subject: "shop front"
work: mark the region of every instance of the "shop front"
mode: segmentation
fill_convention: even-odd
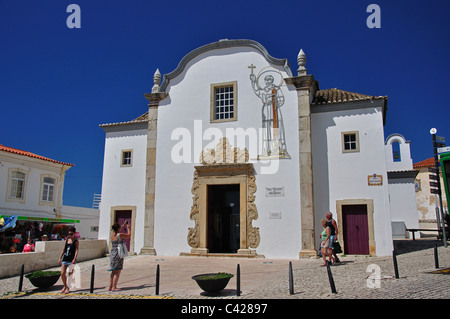
[[[64,240],[67,236],[68,230],[72,226],[76,227],[80,220],[67,219],[24,216],[18,216],[14,227],[6,229],[5,231],[0,232],[0,253],[13,253],[22,252],[28,238],[31,238],[34,245],[36,241]],[[10,216],[6,215],[0,215],[0,223],[4,222]],[[79,237],[78,233],[75,235]]]

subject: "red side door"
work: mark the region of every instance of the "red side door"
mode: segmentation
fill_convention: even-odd
[[[131,227],[131,210],[123,210],[119,211],[116,211],[115,214],[115,223],[117,223],[120,225],[121,225],[126,221],[128,221],[128,223]],[[128,251],[130,251],[130,239],[124,239],[125,244],[126,243]],[[122,229],[121,232],[121,233],[125,233],[127,232],[126,229]]]
[[[343,225],[344,253],[352,255],[369,255],[369,236],[367,212],[367,205],[343,205],[342,208]]]

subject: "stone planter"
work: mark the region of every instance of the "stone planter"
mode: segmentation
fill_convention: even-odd
[[[26,275],[25,277],[29,279],[32,284],[36,287],[41,289],[45,289],[50,287],[54,285],[58,280],[60,276],[60,272],[58,271],[37,271]]]
[[[213,273],[209,274],[202,274],[191,277],[195,280],[201,289],[208,293],[217,293],[223,290],[227,285],[229,281],[234,275],[226,273]]]

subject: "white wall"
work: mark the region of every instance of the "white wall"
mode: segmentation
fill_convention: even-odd
[[[147,135],[147,129],[126,130],[127,126],[122,126],[123,131],[106,132],[102,187],[102,198],[100,206],[99,238],[109,240],[112,225],[110,221],[111,208],[117,206],[132,206],[136,207],[136,213],[134,247],[134,252],[139,252],[143,245],[144,214],[145,210],[145,187],[146,165]],[[122,150],[128,150],[132,148],[132,167],[121,167],[121,162]]]
[[[98,239],[98,231],[95,231],[91,228],[99,226],[99,210],[97,209],[69,206],[63,205],[61,211],[61,218],[66,219],[75,219],[80,220],[80,223],[74,224],[74,227],[76,227],[76,231],[79,232],[81,238],[88,239]]]
[[[341,104],[343,111],[315,113],[311,115],[312,127],[314,192],[316,235],[323,230],[320,222],[328,211],[332,212],[336,219],[336,201],[352,199],[372,199],[374,204],[374,225],[376,253],[379,256],[392,254],[392,232],[391,228],[387,176],[384,147],[384,137],[381,107],[366,108],[364,102],[353,102],[360,103],[362,109],[346,109],[344,104]],[[342,153],[341,132],[358,131],[360,151],[355,153]],[[374,174],[383,175],[383,186],[368,186],[368,176]],[[319,236],[317,240],[316,246],[319,247]]]
[[[406,227],[410,229],[419,229],[419,221],[417,211],[417,206],[416,202],[415,193],[414,180],[411,178],[407,179],[403,178],[399,178],[401,179],[396,179],[389,182],[390,201],[391,207],[392,222],[404,222]],[[405,233],[405,238],[409,233]],[[416,234],[417,238],[421,234]]]

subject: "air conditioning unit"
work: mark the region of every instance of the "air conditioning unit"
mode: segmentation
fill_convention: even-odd
[[[404,222],[402,221],[392,221],[392,237],[395,238],[407,238],[406,230],[406,226]]]

